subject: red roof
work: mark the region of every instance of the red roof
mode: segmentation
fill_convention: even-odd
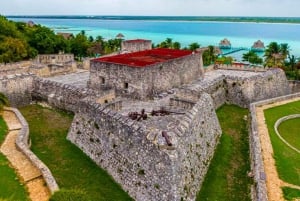
[[[95,59],[92,61],[97,62],[114,63],[118,64],[122,64],[134,67],[144,67],[152,64],[159,63],[178,58],[192,54],[192,51],[186,50],[177,50],[160,48],[158,49],[154,49],[137,52],[125,54],[122,54],[114,56],[106,57]]]

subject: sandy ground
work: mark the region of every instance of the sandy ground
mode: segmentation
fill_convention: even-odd
[[[273,150],[268,131],[266,123],[265,124],[264,110],[270,108],[292,102],[300,100],[300,98],[294,98],[296,99],[292,99],[284,101],[274,103],[262,106],[263,107],[258,107],[256,108],[258,124],[258,131],[260,138],[264,163],[265,170],[267,181],[266,179],[268,193],[268,197],[270,201],[284,201],[283,195],[282,192],[281,187],[286,186],[294,188],[300,189],[300,187],[298,186],[292,185],[285,182],[280,179],[275,165],[275,161],[273,157]]]
[[[7,124],[9,129],[9,132],[0,148],[0,151],[5,155],[12,165],[16,170],[22,182],[26,184],[27,189],[29,193],[29,196],[32,201],[45,201],[49,200],[50,196],[50,192],[46,185],[41,173],[31,162],[24,154],[17,149],[15,142],[21,125],[13,112],[5,111],[4,110],[3,117]]]

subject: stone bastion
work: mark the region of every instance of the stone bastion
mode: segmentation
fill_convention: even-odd
[[[141,101],[123,97],[118,97],[110,91],[101,91],[88,88],[80,88],[43,79],[30,74],[24,74],[0,77],[0,91],[7,95],[13,106],[19,106],[28,104],[32,101],[45,101],[52,106],[74,112],[75,116],[67,138],[75,144],[100,166],[108,171],[111,176],[136,200],[169,200],[173,201],[186,200],[195,200],[198,191],[203,181],[221,133],[221,129],[214,109],[225,103],[235,104],[244,107],[249,107],[250,103],[291,93],[283,71],[279,69],[272,69],[265,72],[253,72],[217,70],[206,73],[203,77],[161,93],[155,98]],[[128,114],[136,112],[141,115],[141,108],[148,114],[147,120],[143,118],[139,121],[134,118],[130,118]],[[109,101],[99,102],[102,96],[112,97]],[[255,188],[253,188],[253,198],[260,200]],[[154,109],[159,115],[150,115]]]

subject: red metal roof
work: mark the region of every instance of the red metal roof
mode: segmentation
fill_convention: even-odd
[[[114,63],[127,65],[133,67],[144,67],[153,64],[163,62],[174,59],[192,54],[192,51],[186,50],[178,50],[159,48],[160,49],[155,49],[125,54],[122,54],[114,56],[106,57],[95,59],[92,61],[97,62]]]

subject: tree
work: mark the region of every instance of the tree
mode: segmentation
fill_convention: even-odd
[[[15,62],[23,59],[28,57],[28,51],[30,50],[26,42],[18,38],[6,37],[2,43],[1,42],[0,51],[0,63],[2,62],[6,63],[11,62]]]
[[[254,51],[250,50],[250,51],[244,54],[243,55],[242,60],[244,61],[248,61],[249,63],[256,64],[261,64],[263,63],[263,59],[258,56]]]
[[[190,44],[188,49],[192,51],[194,51],[199,48],[200,48],[200,44],[199,44],[196,42]]]
[[[265,59],[265,63],[264,65],[268,67],[284,67],[284,62],[287,57],[289,54],[289,48],[288,44],[284,43],[285,44],[279,44],[276,42],[271,42],[267,47],[265,51],[265,56],[264,54]]]
[[[212,45],[208,46],[208,49],[203,52],[203,64],[206,66],[211,64],[216,60],[217,56],[215,54],[215,50],[214,46],[210,46]]]
[[[181,44],[178,42],[174,42],[172,46],[174,50],[175,49],[180,49],[181,48]]]
[[[86,36],[84,31],[82,31],[75,36],[75,37],[70,40],[71,46],[71,51],[75,56],[76,57],[80,60],[82,59],[82,57],[88,56],[88,49],[90,46],[90,42],[88,40],[87,36]]]

